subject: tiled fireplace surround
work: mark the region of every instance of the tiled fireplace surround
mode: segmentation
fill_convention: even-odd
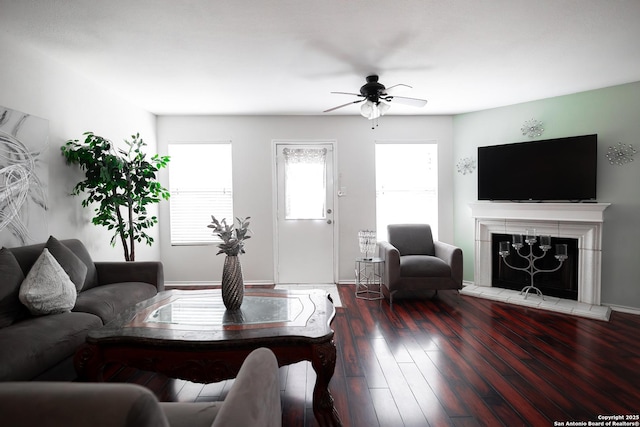
[[[474,271],[475,283],[464,287],[461,293],[510,303],[604,320],[608,320],[611,308],[600,305],[601,283],[601,253],[603,212],[610,204],[602,203],[520,203],[498,202],[478,202],[469,204],[475,221],[475,256]],[[578,301],[567,300],[546,296],[544,300],[531,293],[527,299],[517,291],[492,287],[492,256],[492,234],[523,234],[525,229],[535,228],[538,235],[577,239],[579,251],[578,270]]]

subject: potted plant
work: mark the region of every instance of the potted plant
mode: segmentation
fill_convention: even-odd
[[[92,223],[115,231],[110,243],[113,247],[119,237],[122,244],[126,261],[135,261],[135,243],[144,241],[150,246],[154,240],[146,231],[158,222],[157,217],[148,213],[147,206],[169,198],[169,193],[156,179],[156,174],[160,168],[166,167],[170,157],[154,155],[148,161],[142,148],[146,145],[139,134],[131,135],[132,141],[125,140],[128,150],[116,149],[110,140],[87,131],[84,142],[69,140],[60,148],[68,164],[77,164],[85,173],[85,179],[74,186],[71,194],[78,195],[85,191],[86,197],[82,202],[83,207],[95,205]]]
[[[243,218],[236,218],[237,226],[232,223],[227,225],[226,218],[219,222],[212,214],[212,223],[206,227],[212,228],[222,241],[218,246],[220,249],[217,254],[226,254],[223,270],[222,281],[222,296],[225,307],[229,310],[239,310],[242,303],[244,294],[244,286],[240,261],[239,262],[238,255],[245,253],[244,246],[244,241],[250,238],[248,226],[250,217]]]

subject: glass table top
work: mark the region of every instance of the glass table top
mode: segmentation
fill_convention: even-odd
[[[234,311],[228,311],[220,302],[220,297],[210,296],[196,298],[180,297],[150,312],[144,321],[149,323],[178,325],[241,325],[262,324],[286,322],[293,322],[303,311],[303,304],[299,297],[278,298],[245,295],[240,310]]]

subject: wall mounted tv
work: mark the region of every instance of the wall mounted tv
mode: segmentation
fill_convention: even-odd
[[[596,199],[597,148],[597,134],[536,141],[478,147],[478,200],[515,201],[583,201]]]

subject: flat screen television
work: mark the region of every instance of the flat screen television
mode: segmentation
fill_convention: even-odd
[[[478,147],[478,200],[513,201],[592,201],[596,199],[597,149],[597,134],[481,147]]]

